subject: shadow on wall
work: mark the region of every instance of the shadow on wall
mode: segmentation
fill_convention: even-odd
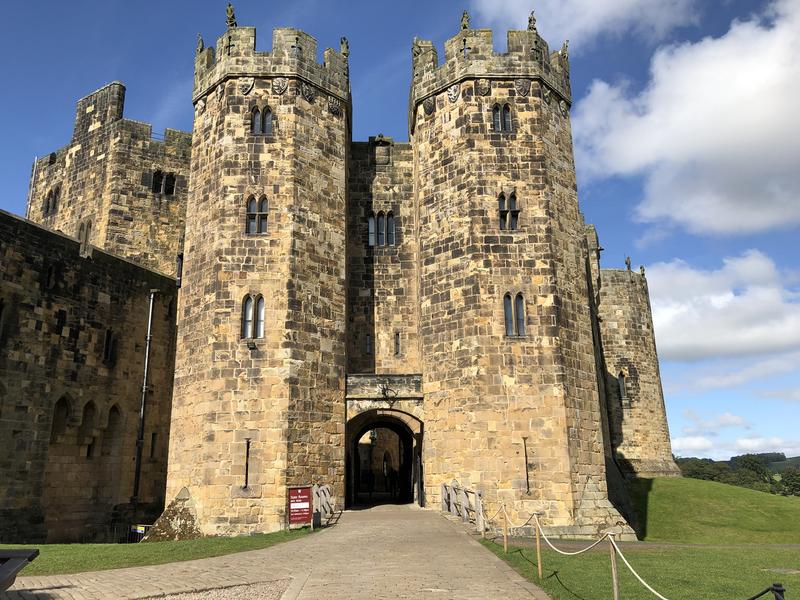
[[[653,487],[653,479],[637,478],[628,481],[628,488],[634,511],[633,520],[629,521],[639,539],[646,539],[647,534],[648,512],[649,497]]]

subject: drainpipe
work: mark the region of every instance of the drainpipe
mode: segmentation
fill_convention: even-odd
[[[146,340],[144,364],[144,369],[139,417],[139,424],[136,445],[136,453],[135,472],[132,497],[131,502],[135,509],[138,503],[139,488],[140,484],[142,455],[144,442],[144,429],[145,419],[146,397],[148,390],[148,378],[150,347],[152,335],[151,334],[154,300],[155,296],[158,291],[157,289],[151,289],[149,295],[149,309]]]
[[[31,181],[29,187],[26,206],[26,214],[25,216],[28,220],[30,212],[31,201],[33,189],[35,185],[38,165],[38,158],[36,155],[34,158],[32,173]]]

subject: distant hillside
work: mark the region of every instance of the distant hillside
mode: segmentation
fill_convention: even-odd
[[[654,541],[716,544],[738,544],[789,543],[800,544],[800,497],[784,497],[721,483],[685,478],[670,478],[642,479],[630,483],[629,487],[639,523],[637,528],[643,540]]]
[[[798,456],[781,461],[769,463],[768,465],[771,470],[776,473],[781,473],[788,468],[793,468],[800,469],[800,456]]]

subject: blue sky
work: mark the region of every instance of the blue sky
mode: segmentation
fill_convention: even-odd
[[[442,56],[442,41],[456,33],[462,9],[470,9],[473,27],[493,27],[496,51],[504,51],[506,29],[526,27],[529,10],[536,7],[539,29],[554,50],[569,38],[574,102],[572,112],[581,205],[588,220],[598,226],[606,267],[621,267],[626,255],[647,266],[671,432],[676,454],[724,457],[748,451],[781,451],[800,456],[800,268],[796,241],[800,227],[800,66],[800,0],[755,1],[649,0],[473,0],[426,2],[236,1],[238,23],[258,27],[260,49],[268,50],[273,26],[297,26],[317,37],[321,51],[344,35],[350,38],[355,140],[381,133],[403,140],[407,138],[406,108],[413,36],[434,40]],[[0,97],[0,113],[7,117],[0,149],[0,176],[6,185],[0,207],[23,215],[32,160],[69,142],[76,99],[114,79],[127,84],[125,117],[152,122],[156,132],[167,126],[190,130],[193,55],[198,31],[209,45],[224,31],[224,1],[84,2],[20,2],[0,25],[5,91]]]

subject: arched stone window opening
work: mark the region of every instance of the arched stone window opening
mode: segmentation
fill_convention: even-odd
[[[265,318],[265,300],[263,296],[259,296],[256,302],[255,315],[255,337],[259,339],[264,338]]]
[[[109,411],[108,422],[104,432],[101,447],[101,456],[110,456],[120,449],[121,445],[122,427],[122,418],[120,408],[115,403]]]
[[[512,301],[511,294],[505,293],[503,301],[505,330],[506,336],[512,336],[515,334],[514,327],[514,322]]]
[[[511,110],[509,105],[505,104],[502,109],[502,131],[507,132],[512,132]]]
[[[522,293],[518,293],[515,299],[515,308],[516,330],[516,335],[523,336],[526,334],[525,302]]]
[[[62,397],[56,402],[53,413],[53,419],[51,427],[50,443],[56,443],[59,437],[65,434],[71,411],[69,403],[66,397]]]
[[[254,196],[250,196],[246,205],[246,233],[250,235],[267,234],[268,230],[268,202],[266,196],[262,196],[258,202]]]
[[[261,134],[261,114],[259,109],[256,107],[254,107],[251,116],[251,134],[256,135]]]
[[[153,175],[152,182],[152,191],[157,194],[162,193],[163,184],[164,180],[164,173],[160,170],[156,170]]]
[[[48,216],[50,212],[50,208],[52,200],[52,194],[53,194],[52,190],[49,190],[46,195],[42,207],[42,212],[44,217]]]
[[[259,202],[258,213],[258,232],[261,234],[266,234],[268,231],[268,202],[265,196],[262,196]]]
[[[501,192],[498,198],[499,224],[500,230],[506,230],[508,225],[508,217],[509,213],[507,204],[505,194]]]
[[[517,230],[519,226],[519,217],[520,211],[518,207],[517,201],[516,194],[512,192],[509,197],[508,212],[508,230]]]
[[[269,136],[273,135],[273,115],[271,110],[269,107],[265,107],[262,113],[261,118],[261,134]]]
[[[57,212],[59,203],[60,195],[60,186],[57,186],[53,192],[50,208],[50,212],[53,213]]]
[[[395,218],[393,212],[387,212],[386,233],[386,239],[387,245],[391,246],[395,246],[395,242],[396,238],[395,233]]]
[[[242,311],[242,328],[241,337],[244,339],[252,339],[253,335],[254,305],[254,301],[252,297],[248,295],[244,299]]]
[[[368,245],[373,248],[376,244],[376,221],[374,213],[370,213],[368,220]]]
[[[95,447],[95,442],[94,431],[96,427],[96,422],[97,410],[94,402],[90,400],[84,407],[82,417],[81,425],[78,434],[78,443],[85,446],[85,458],[93,458]]]
[[[377,216],[377,246],[384,246],[386,242],[385,231],[385,216],[383,212],[379,212]]]
[[[492,117],[493,131],[498,132],[502,132],[501,110],[500,106],[496,104],[492,110]]]

